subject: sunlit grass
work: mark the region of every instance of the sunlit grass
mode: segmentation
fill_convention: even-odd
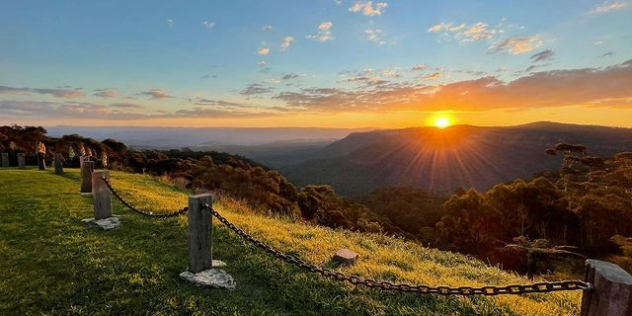
[[[0,269],[6,277],[0,279],[0,315],[110,315],[114,314],[135,315],[155,314],[160,315],[505,315],[578,315],[580,292],[488,297],[441,297],[379,291],[337,283],[303,271],[281,262],[245,242],[214,220],[214,258],[228,262],[227,270],[237,281],[236,291],[202,290],[178,280],[178,274],[186,269],[187,254],[186,215],[175,219],[148,219],[127,210],[119,202],[114,202],[114,213],[121,215],[123,226],[113,231],[103,232],[86,229],[79,220],[92,216],[91,197],[80,196],[77,170],[70,170],[63,176],[57,176],[48,171],[0,169]],[[489,267],[480,261],[460,255],[422,247],[417,244],[385,236],[362,234],[313,226],[287,219],[266,217],[254,214],[242,202],[220,197],[215,204],[216,209],[235,224],[277,248],[316,264],[349,274],[389,281],[457,286],[503,285],[528,282],[524,278]],[[187,193],[147,176],[113,172],[111,181],[123,196],[139,208],[155,212],[170,212],[186,205]],[[330,259],[338,248],[348,248],[359,253],[362,257],[353,267],[338,267]]]

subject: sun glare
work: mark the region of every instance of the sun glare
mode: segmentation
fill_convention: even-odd
[[[434,120],[434,126],[435,126],[442,129],[450,126],[451,124],[450,120],[446,117],[439,117]]]

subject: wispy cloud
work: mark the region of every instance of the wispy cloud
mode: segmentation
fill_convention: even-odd
[[[421,64],[417,64],[419,65],[415,65],[410,68],[410,70],[415,71],[422,71],[428,68],[426,67],[428,66]]]
[[[172,19],[168,19],[167,18],[166,23],[168,27],[173,27],[174,25],[174,21]]]
[[[457,40],[461,44],[479,41],[485,41],[489,43],[489,50],[492,52],[498,52],[505,51],[514,54],[519,54],[531,51],[543,45],[538,35],[526,36],[520,36],[506,37],[506,30],[500,28],[504,25],[511,28],[516,28],[516,25],[506,25],[502,19],[497,28],[494,28],[483,22],[479,22],[469,25],[464,23],[458,24],[444,22],[434,25],[427,29],[427,32],[436,33],[442,33],[445,38]]]
[[[272,92],[273,88],[265,86],[261,84],[255,83],[251,83],[253,84],[249,84],[246,88],[239,92],[240,94],[249,96],[254,95],[263,94],[267,93]]]
[[[461,43],[489,40],[495,35],[504,31],[492,28],[489,28],[487,24],[482,22],[478,22],[472,25],[447,23],[443,22],[444,23],[437,24],[431,27],[426,31],[431,32],[441,32],[452,35],[454,39],[458,40]]]
[[[285,73],[287,74],[283,74],[281,77],[268,79],[265,81],[268,83],[279,84],[292,79],[299,78],[300,76],[299,74],[291,73]]]
[[[26,94],[29,92],[29,88],[19,88],[4,86],[0,86],[0,94]]]
[[[286,73],[288,74],[284,74],[281,78],[283,80],[288,80],[300,77],[300,75],[292,73]]]
[[[41,94],[47,94],[60,98],[69,98],[69,99],[82,97],[86,96],[84,92],[80,90],[76,90],[56,89],[29,89],[32,91]]]
[[[311,39],[316,40],[320,42],[326,42],[333,39],[332,33],[331,31],[333,24],[331,21],[327,21],[319,24],[318,29],[318,33],[314,35],[310,35],[306,36],[307,39]]]
[[[265,47],[263,48],[259,48],[257,52],[257,54],[261,55],[265,55],[269,54],[270,49]]]
[[[389,5],[383,2],[376,3],[375,7],[373,6],[372,1],[358,1],[353,4],[349,9],[350,12],[357,13],[361,13],[366,16],[372,16],[381,15],[383,10]]]
[[[341,0],[334,0],[334,3],[338,6],[339,6],[344,2]]]
[[[384,32],[380,29],[366,29],[365,32],[366,35],[368,40],[377,43],[378,45],[382,45],[386,44],[386,42],[383,37],[384,37]]]
[[[110,106],[115,108],[132,109],[138,109],[138,110],[146,108],[144,107],[146,106],[136,104],[128,103],[114,103],[110,104]]]
[[[243,104],[229,101],[222,100],[218,100],[201,98],[197,98],[196,100],[195,98],[195,104],[198,105],[214,106],[231,107],[239,107],[243,106]]]
[[[150,111],[140,105],[121,103],[107,105],[76,102],[64,102],[66,103],[16,100],[0,100],[0,115],[19,118],[28,117],[39,117],[44,116],[48,118],[76,119],[125,120],[179,118],[234,118],[263,117],[279,115],[283,115],[284,109],[253,106],[242,106],[222,101],[217,101],[218,107],[201,106],[182,109],[173,112],[162,110]]]
[[[502,40],[492,45],[491,50],[494,52],[506,51],[510,53],[515,55],[525,53],[533,50],[541,46],[542,46],[542,42],[538,36],[534,35],[535,36],[523,37],[514,37]]]
[[[601,14],[624,9],[628,7],[629,3],[628,3],[624,1],[618,1],[614,2],[610,1],[607,1],[597,6],[590,10],[589,13],[596,14]]]
[[[203,24],[202,25],[206,28],[210,30],[211,29],[215,26],[215,22],[209,21],[205,21],[201,23]]]
[[[423,76],[424,79],[429,80],[436,80],[440,79],[442,75],[441,72],[432,72],[434,73],[430,73]]]
[[[262,31],[270,31],[274,28],[270,25],[265,25],[262,27]]]
[[[84,97],[85,93],[80,89],[68,89],[64,88],[60,89],[46,88],[30,88],[22,87],[24,88],[19,88],[4,86],[0,86],[0,94],[25,94],[34,93],[39,94],[50,95],[59,98],[65,98],[70,99]]]
[[[258,66],[263,67],[267,66],[267,63],[266,62],[262,60],[263,61],[259,61],[257,64]]]
[[[280,46],[280,51],[286,51],[291,45],[295,40],[294,37],[290,36],[285,36]]]
[[[553,50],[552,49],[548,49],[541,52],[535,54],[530,57],[530,58],[534,63],[536,62],[540,62],[549,61],[553,60],[555,54]]]
[[[97,91],[92,95],[104,98],[109,98],[117,96],[119,94],[118,91],[113,90],[101,89],[99,89],[94,91]]]
[[[147,95],[151,97],[153,99],[160,99],[173,98],[167,92],[161,89],[151,89],[150,91],[146,91],[139,93],[142,95]]]

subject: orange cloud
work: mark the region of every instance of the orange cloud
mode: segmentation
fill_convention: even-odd
[[[507,51],[515,55],[531,51],[541,46],[542,42],[538,36],[534,35],[535,36],[523,37],[515,37],[503,40],[496,43],[492,46],[492,51],[498,52],[499,51]]]
[[[269,48],[260,48],[259,50],[258,48],[257,54],[262,55],[267,55],[269,52]]]
[[[505,82],[492,76],[440,85],[384,84],[373,89],[348,90],[336,88],[315,88],[303,89],[297,92],[281,92],[273,98],[286,102],[288,106],[302,111],[335,112],[419,110],[428,111],[453,110],[474,111],[481,111],[493,109],[527,109],[549,107],[611,105],[611,99],[632,99],[632,60],[605,68],[592,68],[536,72],[509,82]],[[618,101],[618,108],[631,103]]]
[[[374,8],[371,1],[358,1],[353,4],[349,9],[349,11],[355,13],[362,12],[363,15],[368,16],[372,16],[381,15],[383,10],[389,5],[383,2],[377,3]]]

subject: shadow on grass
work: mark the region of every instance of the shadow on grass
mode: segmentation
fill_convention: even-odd
[[[64,172],[60,175],[58,176],[71,180],[80,182],[81,178],[80,177],[80,173],[76,172],[71,172],[73,173],[68,172]],[[54,175],[54,172],[53,173]]]

